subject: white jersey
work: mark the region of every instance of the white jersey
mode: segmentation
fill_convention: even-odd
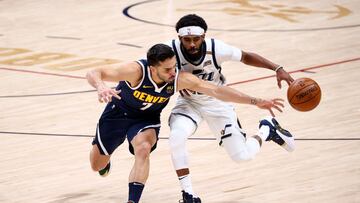
[[[189,72],[195,75],[201,79],[206,80],[216,85],[226,85],[226,80],[224,76],[221,72],[222,68],[221,67],[222,63],[226,61],[241,61],[242,53],[240,49],[230,46],[219,40],[205,38],[205,42],[206,50],[206,54],[200,59],[198,63],[190,62],[183,53],[181,49],[180,41],[179,39],[173,40],[168,45],[172,47],[176,55],[177,64],[179,70]],[[208,98],[208,96],[202,95],[195,93],[193,99],[198,98]]]
[[[181,71],[189,72],[216,85],[226,85],[225,76],[221,72],[221,64],[226,61],[240,61],[242,56],[241,50],[226,44],[220,40],[210,39],[205,39],[206,53],[197,64],[194,64],[188,60],[181,50],[180,44],[180,40],[176,39],[168,43],[173,49],[175,53],[178,67]],[[219,125],[213,125],[223,128],[224,123],[234,123],[234,127],[237,123],[237,118],[232,104],[224,102],[212,97],[194,92],[190,97],[185,97],[179,96],[176,104],[172,111],[173,115],[179,114],[190,118],[198,125],[204,118],[208,120],[209,123],[214,123],[209,120],[213,118],[218,122]]]

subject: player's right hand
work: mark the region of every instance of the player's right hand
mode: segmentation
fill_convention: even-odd
[[[120,94],[121,90],[115,90],[106,86],[101,86],[103,87],[98,87],[97,91],[98,93],[98,98],[99,102],[104,103],[102,102],[108,103],[112,101],[112,97],[114,97],[120,100],[122,98],[119,96],[119,92]]]
[[[284,108],[284,103],[283,105],[284,100],[280,98],[276,98],[274,99],[269,100],[265,100],[261,99],[260,101],[257,101],[256,105],[258,108],[265,109],[269,110],[270,113],[274,118],[275,116],[273,109],[279,110],[277,111],[282,112],[282,108]]]
[[[183,89],[179,91],[180,95],[183,97],[187,98],[191,97],[191,94],[188,92],[192,90]]]

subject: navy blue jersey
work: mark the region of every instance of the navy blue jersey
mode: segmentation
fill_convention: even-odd
[[[131,87],[130,83],[126,81],[120,81],[116,89],[121,91],[119,95],[123,99],[119,100],[113,97],[113,103],[118,106],[126,112],[131,117],[143,117],[159,115],[164,107],[168,104],[170,97],[175,93],[176,89],[176,83],[178,74],[178,70],[174,82],[175,83],[165,83],[159,86],[152,80],[150,72],[150,68],[148,66],[147,61],[143,59],[143,60],[136,61],[141,65],[143,74],[142,78],[139,84],[135,87]]]

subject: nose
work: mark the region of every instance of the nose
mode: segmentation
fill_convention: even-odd
[[[175,69],[172,69],[170,73],[170,76],[173,77],[177,74],[176,73]]]

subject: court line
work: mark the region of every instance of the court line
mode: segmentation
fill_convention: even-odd
[[[0,98],[18,98],[33,97],[50,96],[56,96],[72,94],[85,93],[92,92],[96,92],[95,88],[94,90],[75,91],[71,92],[54,93],[35,94],[23,95],[12,95],[0,96]]]
[[[289,74],[293,73],[302,72],[306,72],[310,70],[321,68],[329,67],[340,64],[357,61],[360,60],[360,57],[358,57],[356,58],[350,59],[324,64],[312,66],[310,67],[288,72]],[[277,75],[270,75],[268,76],[256,78],[251,79],[237,82],[227,84],[229,85],[227,86],[231,86],[243,83],[245,83],[260,80],[269,78],[274,77]]]
[[[83,40],[81,38],[71,37],[57,36],[45,36],[48,38],[57,39],[61,39],[76,40]]]
[[[311,72],[308,70],[311,70],[321,68],[328,67],[340,64],[357,61],[360,60],[360,56],[355,58],[349,59],[330,63],[312,66],[311,67],[299,69],[300,70],[291,71],[288,73],[307,72]],[[0,96],[0,98],[14,98],[25,97],[46,96],[55,96],[69,94],[73,94],[84,93],[93,92],[96,90],[87,90],[83,91],[79,91],[60,93],[49,93],[41,94],[19,95],[6,95]],[[86,79],[86,77],[69,75],[61,74],[50,73],[37,71],[24,70],[22,69],[8,68],[0,67],[0,70],[4,70],[13,71],[23,72],[37,74],[47,75],[63,77],[79,79]],[[229,85],[227,86],[231,86],[244,83],[260,80],[274,77],[277,75],[270,75],[268,76],[260,77],[242,81],[227,84]]]
[[[32,132],[34,133],[26,132],[20,132],[4,131],[0,131],[0,134],[6,134],[25,135],[45,136],[58,137],[82,137],[93,138],[94,136],[95,135],[90,135],[72,134],[68,134],[48,133],[40,133]],[[295,138],[295,140],[302,141],[356,141],[360,141],[360,138]],[[194,137],[190,137],[187,139],[192,140],[207,140],[211,141],[212,140],[216,140],[216,138],[210,138]],[[159,139],[169,139],[169,137],[159,137]]]
[[[228,29],[212,28],[208,28],[208,30],[218,31],[229,32],[296,32],[313,31],[317,31],[330,30],[339,29],[356,28],[360,26],[360,24],[356,24],[352,25],[348,25],[329,27],[309,28],[289,29],[260,29],[256,30],[252,29]],[[173,25],[165,24],[147,20],[142,19],[129,14],[129,10],[134,7],[143,4],[147,3],[151,3],[160,0],[147,0],[145,1],[140,2],[133,4],[132,4],[126,7],[122,11],[124,16],[134,20],[148,24],[170,27],[174,28],[175,26]]]
[[[142,46],[134,45],[135,44],[123,43],[119,42],[116,44],[120,45],[132,47],[137,48],[142,48]]]
[[[29,73],[44,75],[56,76],[63,77],[79,79],[86,79],[86,77],[80,76],[69,75],[63,74],[51,73],[39,71],[34,71],[21,69],[11,68],[0,67],[0,70],[4,70],[13,71]]]

